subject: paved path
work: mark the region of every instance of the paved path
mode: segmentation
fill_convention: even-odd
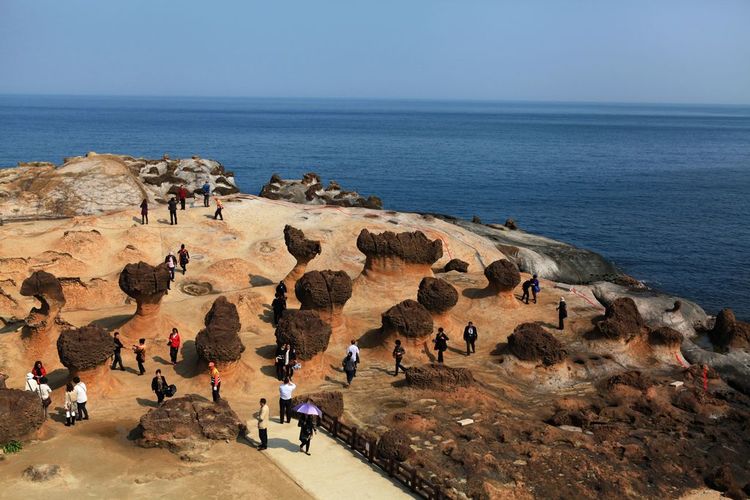
[[[416,497],[371,464],[342,444],[337,442],[321,428],[311,441],[310,456],[299,451],[299,430],[294,419],[291,424],[279,424],[274,416],[269,426],[269,448],[261,453],[266,453],[286,473],[309,494],[322,500],[356,497],[367,499],[411,499]],[[257,442],[257,427],[251,431],[251,438]]]

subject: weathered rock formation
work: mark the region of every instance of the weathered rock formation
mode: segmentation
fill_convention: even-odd
[[[433,319],[428,310],[423,305],[413,300],[409,299],[395,305],[382,314],[382,331],[384,339],[389,336],[397,336],[407,340],[420,341],[432,335],[434,326]]]
[[[440,364],[431,364],[423,366],[415,366],[408,369],[406,373],[406,381],[409,386],[418,389],[432,390],[448,392],[452,391],[459,387],[466,387],[471,386],[474,382],[474,378],[470,370],[463,368],[455,368]]]
[[[226,440],[233,440],[246,433],[246,426],[231,408],[226,399],[222,399],[214,403],[193,395],[170,399],[158,408],[153,409],[141,417],[137,432],[140,436],[136,441],[138,445],[147,448],[159,447],[165,448],[187,460],[199,461],[211,445],[211,441]]]
[[[382,209],[382,201],[376,196],[365,197],[353,192],[343,190],[339,184],[331,180],[328,186],[324,187],[319,176],[312,172],[304,175],[301,180],[283,180],[278,175],[274,174],[266,185],[261,189],[260,196],[275,200],[283,200],[295,203],[311,205],[330,205],[350,207],[361,207],[375,209]]]
[[[385,432],[378,441],[376,450],[379,457],[386,460],[395,460],[401,462],[405,461],[414,455],[414,451],[410,446],[412,442],[408,434],[401,430],[397,429],[392,429]]]
[[[682,342],[684,336],[678,331],[669,327],[661,327],[654,330],[649,331],[648,338],[649,344],[656,346],[663,346],[667,347],[678,348]]]
[[[69,369],[71,377],[83,371],[93,370],[106,364],[113,352],[113,338],[101,327],[91,324],[80,328],[71,328],[63,330],[57,341],[57,350],[61,363]]]
[[[316,355],[324,353],[328,346],[331,335],[331,327],[321,319],[316,312],[308,310],[295,311],[287,310],[280,320],[276,330],[276,338],[279,345],[287,343],[295,349],[300,360],[307,361],[312,360]]]
[[[45,271],[35,271],[32,275],[23,281],[20,292],[24,296],[32,296],[40,302],[40,307],[33,307],[25,320],[25,336],[49,333],[59,319],[60,311],[65,304],[65,299],[60,281],[53,275]]]
[[[623,340],[627,342],[644,333],[646,329],[645,323],[634,301],[628,297],[623,297],[615,300],[606,307],[605,315],[605,319],[597,323],[597,331],[604,337],[611,340]]]
[[[237,309],[235,305],[227,300],[223,295],[215,300],[204,321],[205,328],[196,335],[195,344],[199,358],[207,362],[211,361],[224,363],[237,362],[245,348],[239,336],[241,326]]]
[[[511,295],[516,286],[520,283],[521,279],[518,267],[512,262],[506,259],[502,259],[493,262],[485,269],[484,273],[489,283],[487,290],[492,294],[503,295]]]
[[[366,255],[365,273],[371,271],[398,272],[406,266],[415,266],[427,270],[424,275],[432,275],[429,267],[443,256],[442,240],[431,241],[420,231],[396,233],[388,231],[378,234],[372,233],[364,228],[360,233],[357,240],[357,248]]]
[[[168,290],[170,275],[165,263],[157,266],[152,266],[144,262],[140,262],[136,264],[127,264],[119,276],[119,285],[121,290],[136,301],[137,307],[134,317],[130,321],[132,330],[138,331],[149,327],[159,312],[161,300]]]
[[[462,260],[454,258],[449,261],[444,267],[444,272],[456,271],[457,272],[464,273],[468,272],[469,264]]]
[[[310,261],[320,254],[322,250],[320,241],[310,240],[305,237],[304,232],[287,224],[284,229],[284,237],[286,246],[290,254],[295,258],[297,262],[285,279],[288,286],[293,288],[297,280],[303,276],[307,265]]]
[[[424,277],[420,283],[417,298],[418,302],[422,305],[429,311],[433,313],[440,314],[445,313],[455,306],[458,300],[458,293],[454,286],[442,279],[429,277]]]
[[[323,320],[328,322],[335,330],[343,323],[342,310],[345,304],[352,297],[352,281],[346,272],[326,270],[324,271],[313,271],[305,273],[297,282],[295,286],[295,294],[301,305],[302,310],[315,310]]]
[[[26,391],[15,389],[0,389],[0,443],[4,444],[14,440],[23,440],[41,427],[45,419],[44,412],[38,396],[35,392]]]
[[[305,402],[309,401],[322,410],[327,416],[339,418],[343,416],[344,408],[343,393],[339,391],[324,391],[321,392],[293,397],[292,402],[293,407]]]
[[[511,353],[519,359],[526,361],[531,361],[542,362],[546,367],[560,362],[564,360],[567,354],[561,342],[551,334],[535,323],[523,323],[515,328],[513,333],[508,338],[508,347]]]
[[[709,331],[709,336],[713,344],[718,346],[725,347],[745,348],[750,347],[750,324],[742,322],[737,320],[732,310],[726,307],[717,315],[713,329]]]

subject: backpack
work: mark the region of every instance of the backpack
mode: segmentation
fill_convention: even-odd
[[[176,385],[172,384],[167,387],[165,393],[166,396],[171,398],[172,397],[176,394],[177,390],[177,389]]]

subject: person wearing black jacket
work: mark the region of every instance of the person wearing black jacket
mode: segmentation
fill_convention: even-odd
[[[289,361],[289,347],[287,343],[277,347],[276,353],[275,364],[277,379],[281,381],[283,380],[286,374],[286,367]]]
[[[176,199],[173,197],[169,200],[168,204],[168,208],[170,215],[170,225],[177,225],[177,203]]]
[[[115,369],[119,363],[119,369],[123,371],[125,370],[123,364],[121,356],[121,350],[124,346],[119,339],[119,332],[114,332],[114,336],[113,339],[114,343],[113,358],[113,362],[110,369]]]
[[[277,293],[274,299],[271,304],[273,312],[273,326],[277,326],[280,319],[287,307],[286,303],[286,299],[284,295]]]
[[[466,354],[468,357],[471,353],[475,353],[475,343],[478,337],[477,329],[470,320],[464,330],[463,337],[466,343]]]
[[[158,404],[161,405],[165,397],[166,393],[168,389],[168,385],[165,377],[161,373],[161,369],[156,369],[155,376],[152,380],[151,386],[152,390],[156,395]]]
[[[564,297],[560,297],[560,301],[557,307],[559,323],[558,329],[563,331],[564,327],[564,319],[568,317],[567,310],[567,305],[565,301]]]
[[[434,350],[438,351],[438,355],[437,359],[438,363],[443,363],[443,354],[447,349],[447,343],[449,339],[447,335],[444,331],[442,327],[440,327],[437,334],[435,339],[433,340],[434,344]]]
[[[277,296],[281,295],[285,297],[287,293],[287,289],[286,285],[282,279],[277,286],[275,291]]]

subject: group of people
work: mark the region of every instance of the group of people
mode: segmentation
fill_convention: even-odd
[[[522,283],[522,292],[521,301],[529,305],[530,293],[532,299],[535,304],[537,303],[537,294],[541,291],[539,279],[537,274],[533,274],[531,278]],[[568,315],[567,310],[567,306],[564,297],[560,297],[556,310],[558,313],[558,330],[564,330],[564,322]]]
[[[185,275],[187,266],[190,261],[190,256],[189,252],[185,246],[185,244],[181,244],[176,257],[172,251],[169,252],[164,261],[170,273],[170,283],[175,281],[175,274],[178,263],[184,276]],[[168,289],[171,289],[171,284],[168,284]]]
[[[298,425],[300,429],[299,438],[300,443],[299,448],[300,452],[310,455],[310,446],[313,435],[317,432],[317,424],[316,417],[309,415],[300,415]],[[268,427],[270,420],[270,409],[265,398],[261,398],[259,411],[254,415],[257,421],[258,432],[260,444],[256,448],[260,451],[268,449]],[[287,423],[291,423],[291,407],[292,393],[296,387],[294,384],[287,380],[280,386],[280,423]]]
[[[176,196],[172,196],[167,202],[167,206],[170,217],[170,225],[178,225],[177,213],[179,204],[180,210],[186,210],[186,200],[188,196],[188,190],[183,184],[178,188]],[[141,213],[141,225],[149,223],[148,217],[149,209],[148,199],[145,197],[140,205]],[[211,187],[207,180],[200,190],[203,196],[203,201],[204,207],[209,207],[210,203]],[[214,214],[214,219],[219,219],[223,220],[223,204],[221,200],[215,196],[216,210]]]
[[[90,419],[86,405],[88,400],[86,384],[76,375],[71,381],[67,383],[64,397],[65,425],[68,426],[75,425],[75,421],[86,420]],[[49,408],[52,402],[52,389],[48,383],[47,372],[41,360],[37,360],[34,365],[31,372],[26,375],[26,379],[25,390],[32,392],[37,394],[44,412],[45,419],[49,416]]]

